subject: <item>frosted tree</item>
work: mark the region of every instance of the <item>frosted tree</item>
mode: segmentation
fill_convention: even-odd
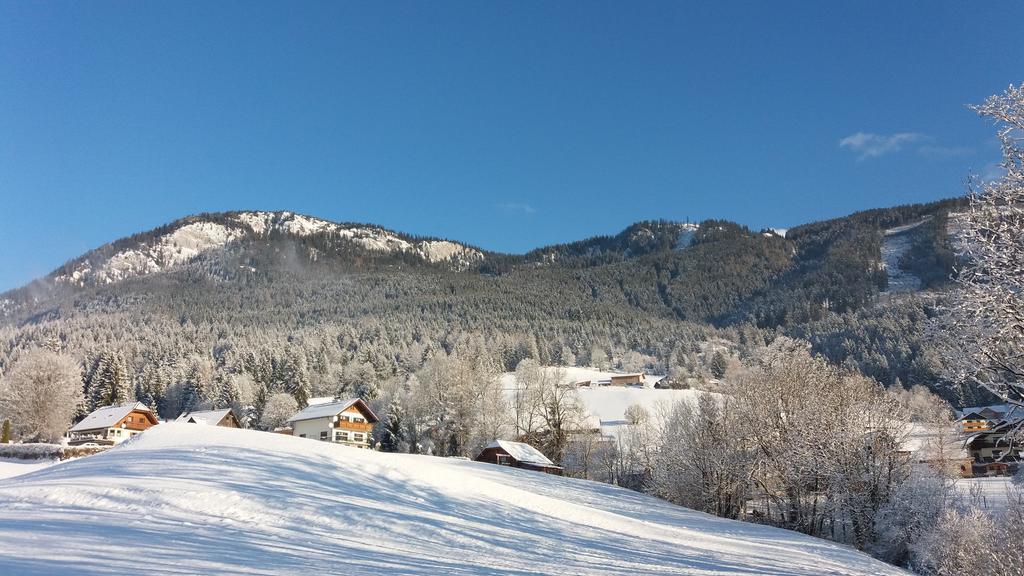
[[[386,420],[380,443],[380,449],[384,452],[400,452],[405,435],[404,411],[399,401],[396,399],[389,404],[386,415]]]
[[[535,359],[529,358],[520,361],[515,370],[515,392],[512,398],[513,411],[515,420],[517,439],[525,438],[529,441],[533,441],[540,430],[542,421],[540,403],[538,399],[540,387],[545,376],[542,368]]]
[[[300,349],[290,346],[286,353],[285,359],[277,364],[274,377],[274,390],[284,390],[290,393],[295,399],[299,407],[305,407],[308,402],[311,388],[307,369],[305,354]]]
[[[1024,149],[1020,146],[1024,135],[1024,87],[1011,86],[1002,94],[990,97],[985,103],[974,108],[980,115],[995,121],[1002,147],[1004,175],[994,180],[985,182],[974,181],[969,186],[969,205],[965,211],[950,216],[954,240],[962,263],[955,279],[957,287],[942,326],[947,328],[950,376],[957,382],[975,384],[1016,407],[1024,407]]]
[[[651,487],[656,494],[672,502],[725,517],[738,518],[749,496],[753,461],[752,446],[740,436],[741,431],[735,407],[729,397],[703,393],[694,405],[685,400],[679,402],[671,412],[664,427],[663,437],[653,468]]]
[[[36,349],[25,354],[12,368],[9,374],[0,384],[0,415],[11,421],[15,435],[23,439],[43,441],[56,441],[68,428],[82,398],[80,374],[78,365],[68,357],[46,349]]]
[[[195,359],[191,364],[185,376],[181,382],[182,397],[180,409],[180,413],[186,413],[198,409],[205,400],[210,386],[208,365],[203,361],[199,359]]]
[[[555,462],[561,462],[572,434],[587,428],[587,414],[576,387],[566,382],[564,371],[559,370],[545,370],[532,398],[540,415],[544,453]]]
[[[262,428],[266,430],[272,430],[277,427],[281,426],[292,416],[298,411],[298,405],[293,396],[287,393],[277,393],[270,396],[267,400],[259,423]]]
[[[878,383],[857,374],[846,373],[822,359],[811,355],[807,343],[780,337],[760,355],[748,374],[729,386],[735,404],[743,442],[753,448],[753,472],[751,476],[755,489],[765,494],[765,515],[784,527],[853,544],[864,550],[877,538],[877,516],[906,477],[907,471],[900,452],[907,422],[898,404]]]

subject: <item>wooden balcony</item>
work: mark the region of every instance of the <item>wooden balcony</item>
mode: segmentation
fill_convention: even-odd
[[[348,431],[368,433],[372,431],[373,425],[367,422],[357,422],[338,420],[340,421],[332,423],[332,427],[336,429]]]

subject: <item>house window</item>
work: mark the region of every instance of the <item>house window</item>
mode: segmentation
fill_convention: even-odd
[[[496,454],[496,463],[500,465],[511,465],[511,460],[509,455],[503,454]]]
[[[133,420],[132,421],[132,416],[128,416],[126,420],[128,422],[132,422]]]
[[[305,438],[308,436],[305,434],[300,434],[299,437],[301,438]]]
[[[360,433],[354,433],[353,436],[353,440],[358,442],[362,442],[364,439],[364,434]]]
[[[348,433],[346,432],[339,432],[337,435],[337,440],[343,441],[347,441],[348,439]]]
[[[323,441],[327,441],[328,439],[328,432],[326,431],[321,431],[320,434],[320,440]]]

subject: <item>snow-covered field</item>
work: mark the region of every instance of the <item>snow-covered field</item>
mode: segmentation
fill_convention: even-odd
[[[462,460],[380,453],[263,432],[173,423],[159,426],[109,451],[10,479],[0,485],[0,574],[122,574],[139,572],[166,574],[309,574],[313,573],[497,575],[554,574],[902,574],[896,569],[848,548],[792,532],[716,518],[617,487]]]
[[[983,509],[995,512],[1001,512],[1007,509],[1011,498],[1017,498],[1016,489],[1011,482],[1011,477],[976,477],[972,478],[961,478],[957,480],[955,486],[960,495],[969,501],[976,504]]]
[[[694,402],[704,392],[689,390],[655,389],[654,384],[664,377],[648,375],[644,386],[599,386],[595,384],[577,389],[585,408],[595,425],[599,423],[603,434],[616,436],[620,426],[626,424],[624,410],[633,405],[639,405],[653,416],[669,409],[679,401]],[[543,367],[550,372],[562,370],[564,383],[571,383],[589,380],[594,381],[609,379],[615,373],[580,367]],[[501,380],[502,386],[511,396],[516,390],[515,374],[510,372],[502,375]]]
[[[10,478],[52,466],[58,462],[54,460],[33,460],[16,459],[0,458],[0,479]]]

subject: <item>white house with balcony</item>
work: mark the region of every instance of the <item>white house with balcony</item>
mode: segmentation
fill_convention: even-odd
[[[364,401],[358,398],[336,401],[319,404],[310,405],[290,418],[286,423],[291,427],[293,436],[337,443],[363,448],[371,448],[373,425],[380,420]]]

